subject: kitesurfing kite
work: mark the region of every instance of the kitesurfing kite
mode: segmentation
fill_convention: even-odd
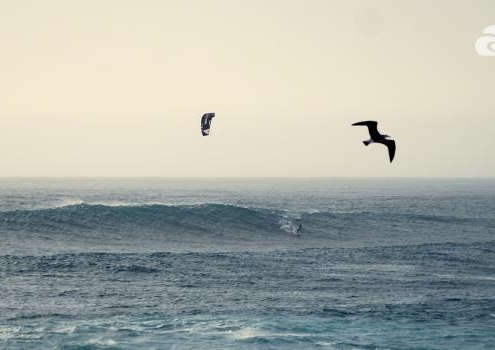
[[[201,121],[201,131],[203,136],[205,136],[209,135],[212,119],[213,118],[215,117],[215,113],[206,113],[202,116]]]
[[[372,143],[381,143],[388,147],[390,162],[392,162],[394,158],[396,149],[396,145],[394,140],[390,139],[390,135],[383,135],[378,132],[377,127],[378,122],[374,121],[364,121],[362,122],[358,122],[351,125],[356,126],[367,126],[370,136],[370,140],[363,141],[364,145],[367,146]]]

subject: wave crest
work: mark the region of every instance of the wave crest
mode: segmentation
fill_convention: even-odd
[[[214,230],[227,226],[231,229],[258,230],[274,229],[278,228],[277,224],[278,212],[266,209],[249,208],[227,204],[220,204],[208,203],[195,205],[164,205],[160,204],[142,205],[124,205],[120,206],[93,204],[80,204],[48,209],[28,210],[20,210],[0,213],[0,227],[12,230],[30,229],[36,231],[56,231],[93,230],[114,231],[136,229],[159,230],[186,230],[207,231]]]

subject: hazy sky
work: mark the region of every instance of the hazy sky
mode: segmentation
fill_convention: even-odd
[[[495,24],[495,1],[349,1],[309,0],[143,1],[0,0],[0,176],[464,176],[495,177],[495,57],[481,56],[475,52],[475,42],[485,28]],[[360,142],[368,137],[365,127],[351,127],[350,123],[370,119],[379,120],[379,130],[396,138],[398,150],[393,164],[389,164],[386,148],[379,144],[366,147]],[[203,112],[216,112],[210,137],[202,137],[198,125]]]

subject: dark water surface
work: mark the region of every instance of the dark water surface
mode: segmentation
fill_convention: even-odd
[[[495,349],[495,180],[393,179],[0,179],[0,349],[407,349]],[[293,233],[291,225],[303,224],[299,238]]]

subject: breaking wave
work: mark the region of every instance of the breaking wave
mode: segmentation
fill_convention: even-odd
[[[283,212],[266,209],[250,208],[226,204],[215,204],[210,203],[194,205],[164,205],[160,204],[142,205],[121,205],[79,204],[47,209],[29,210],[20,210],[4,212],[0,212],[0,228],[11,231],[27,230],[31,232],[76,232],[92,231],[107,232],[132,231],[136,230],[143,231],[197,231],[201,232],[229,230],[234,231],[273,231],[280,230],[280,221],[283,217]]]
[[[494,223],[492,219],[451,217],[444,216],[390,213],[356,212],[336,213],[311,210],[295,213],[284,210],[278,210],[263,208],[251,208],[228,204],[205,203],[194,205],[166,205],[162,204],[128,205],[79,204],[47,209],[6,211],[0,213],[0,229],[7,231],[24,231],[35,232],[68,233],[93,231],[100,232],[183,232],[220,233],[224,232],[235,233],[239,232],[276,233],[290,233],[293,222],[302,222],[305,234],[319,235],[329,231],[347,232],[367,230],[376,226],[381,229],[405,227],[413,223],[418,227],[437,224],[464,225],[469,226],[473,224],[491,227]]]

